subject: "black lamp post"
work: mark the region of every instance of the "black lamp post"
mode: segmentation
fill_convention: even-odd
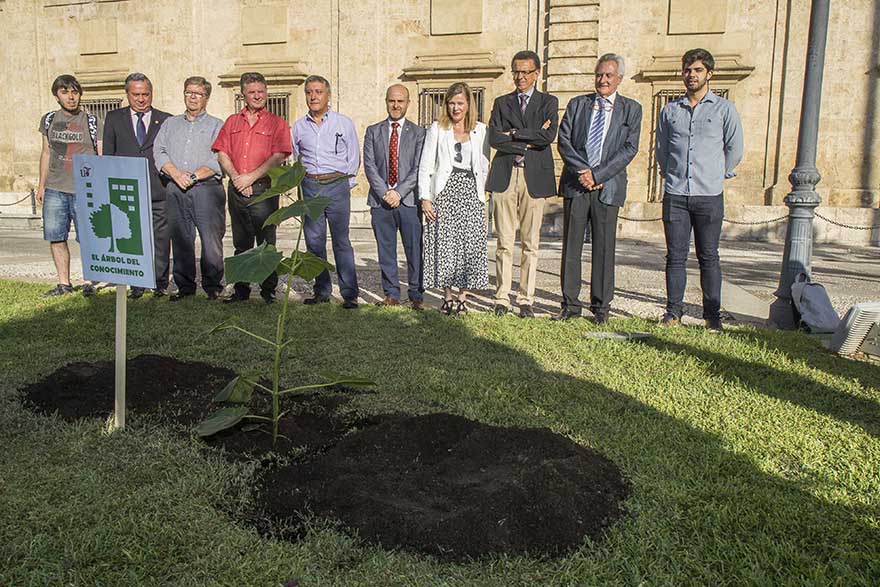
[[[816,166],[816,157],[822,85],[830,0],[812,0],[804,84],[799,129],[796,165],[788,177],[793,190],[783,199],[789,210],[784,253],[778,287],[775,293],[776,300],[770,305],[769,321],[781,329],[793,329],[797,327],[791,302],[791,286],[797,274],[803,272],[810,276],[813,238],[812,229],[814,210],[822,201],[815,188],[822,178]]]

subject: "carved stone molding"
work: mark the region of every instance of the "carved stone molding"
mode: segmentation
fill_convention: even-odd
[[[489,52],[475,53],[469,53],[455,54],[436,54],[416,56],[413,64],[403,70],[402,80],[419,82],[444,80],[473,82],[478,81],[492,81],[504,73],[505,66],[497,62],[493,53]]]
[[[266,78],[268,86],[294,87],[302,84],[308,76],[302,63],[297,61],[237,61],[232,71],[219,76],[219,85],[224,88],[235,87],[239,85],[240,78],[243,73],[252,72],[259,72]]]
[[[123,90],[126,77],[128,76],[130,70],[106,70],[84,69],[74,71],[74,75],[80,83],[86,93],[93,92],[101,92]]]
[[[638,82],[646,82],[654,84],[665,82],[675,82],[681,85],[681,55],[664,55],[654,57],[652,63],[646,68],[635,75],[633,79]],[[736,83],[746,78],[754,71],[755,67],[742,63],[742,56],[735,54],[720,54],[715,56],[715,67],[712,79],[712,83],[721,82]]]

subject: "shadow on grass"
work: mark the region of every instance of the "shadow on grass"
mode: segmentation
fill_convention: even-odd
[[[284,376],[289,382],[302,381],[323,368],[343,371],[380,381],[379,394],[361,396],[360,409],[368,413],[417,407],[428,411],[445,410],[496,425],[545,426],[601,451],[618,463],[633,483],[633,496],[627,505],[634,516],[612,529],[603,545],[588,545],[562,561],[535,562],[521,584],[569,584],[581,581],[670,584],[810,584],[840,581],[848,585],[868,585],[880,572],[880,529],[866,522],[873,500],[863,494],[837,504],[812,495],[803,485],[763,472],[753,464],[758,457],[728,450],[725,439],[705,432],[631,397],[626,375],[614,389],[591,375],[590,363],[629,365],[644,359],[668,367],[668,354],[687,353],[712,364],[720,375],[731,373],[758,391],[766,377],[780,380],[773,395],[845,421],[857,422],[876,437],[876,404],[843,396],[819,383],[772,369],[759,370],[750,362],[666,340],[642,344],[583,341],[581,325],[565,324],[550,329],[544,321],[505,321],[482,315],[450,320],[434,312],[416,313],[402,308],[347,311],[334,304],[311,307],[295,304],[290,307],[291,333],[298,338],[285,363]],[[7,294],[8,283],[0,283],[0,304],[17,305],[0,325],[0,339],[16,341],[3,347],[1,365],[9,374],[3,395],[14,397],[14,389],[71,361],[112,358],[113,296],[58,300],[29,311],[26,306],[38,303],[38,286],[24,288],[31,299],[17,300]],[[198,334],[228,316],[230,308],[201,299],[174,304],[146,299],[129,304],[129,356],[148,351],[235,368],[268,366],[268,350],[243,335],[223,333],[206,338]],[[268,334],[280,309],[248,302],[235,308],[245,324],[257,324]],[[435,573],[477,574],[487,584],[513,584],[496,563],[451,571],[435,565],[427,569]],[[184,574],[197,572],[183,552],[181,560],[169,561]],[[542,365],[559,355],[560,367],[547,370]],[[76,536],[76,529],[57,528],[59,536]],[[571,577],[572,567],[590,575]],[[128,541],[151,541],[151,537],[128,537]],[[654,368],[643,371],[649,386]],[[14,485],[15,471],[2,473]],[[150,552],[151,544],[142,544],[142,552]],[[841,484],[841,493],[853,491]]]
[[[797,405],[858,426],[876,438],[880,437],[880,398],[871,399],[856,396],[791,370],[778,369],[761,362],[747,360],[728,354],[664,339],[643,339],[639,343],[662,352],[691,356],[700,361],[706,369],[733,382],[740,382],[756,392]],[[862,386],[879,390],[877,367],[861,364],[862,368],[843,358],[829,356],[820,348],[810,351],[806,341],[798,340],[801,335],[793,334],[787,336],[791,341],[790,345],[779,344],[779,333],[765,333],[754,329],[727,333],[738,341],[749,343],[760,342],[770,348],[810,367],[829,371],[837,376],[850,378],[859,381]]]

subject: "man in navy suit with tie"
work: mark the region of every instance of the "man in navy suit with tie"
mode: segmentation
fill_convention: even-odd
[[[409,121],[405,117],[410,101],[408,89],[399,83],[389,87],[386,92],[387,119],[367,127],[364,140],[364,170],[370,186],[368,201],[371,210],[371,222],[377,242],[384,298],[377,306],[396,306],[400,304],[400,291],[397,256],[397,233],[400,233],[407,261],[408,296],[413,310],[421,310],[423,302],[422,269],[422,230],[417,207],[417,187],[418,169],[426,132],[424,128]]]
[[[607,322],[614,291],[616,233],[618,213],[626,198],[627,178],[626,168],[638,152],[642,115],[640,104],[617,93],[624,71],[624,59],[618,55],[610,53],[600,56],[595,71],[595,92],[570,100],[560,125],[558,147],[564,165],[558,190],[564,198],[564,231],[561,276],[563,299],[561,311],[554,319],[565,320],[581,315],[582,306],[579,300],[581,281],[581,259],[585,233],[588,222],[592,233],[590,308],[598,325]]]
[[[165,296],[169,281],[170,251],[170,229],[167,218],[165,190],[167,179],[161,177],[154,163],[153,148],[155,138],[162,123],[172,115],[152,108],[152,83],[143,73],[132,73],[125,79],[125,89],[129,106],[110,111],[105,118],[103,137],[103,155],[109,155],[147,158],[150,176],[152,215],[154,234],[154,259],[156,287],[153,291],[154,298]],[[140,298],[144,292],[144,288],[132,287],[128,297],[133,299]]]

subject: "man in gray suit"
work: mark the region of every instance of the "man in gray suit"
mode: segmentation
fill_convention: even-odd
[[[581,315],[580,290],[583,241],[588,222],[592,233],[590,308],[598,325],[607,322],[614,291],[614,272],[617,216],[626,198],[627,176],[626,168],[638,151],[642,115],[641,104],[616,93],[625,71],[622,56],[610,53],[600,56],[595,69],[595,93],[577,97],[569,102],[560,126],[558,148],[564,164],[558,192],[564,197],[564,233],[561,276],[563,299],[561,311],[554,319],[564,320]]]
[[[422,310],[423,298],[421,255],[422,230],[417,207],[417,185],[418,169],[426,130],[404,118],[410,102],[408,89],[399,83],[387,88],[385,101],[389,118],[367,127],[364,140],[364,170],[370,186],[368,201],[371,211],[371,222],[377,242],[384,298],[377,306],[396,306],[400,304],[400,290],[397,257],[397,233],[400,233],[407,261],[408,296],[413,309]]]

